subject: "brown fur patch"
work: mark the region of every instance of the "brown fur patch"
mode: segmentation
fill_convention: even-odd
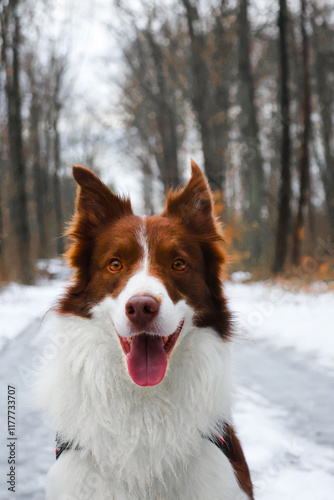
[[[126,241],[127,235],[132,233],[139,228],[140,218],[134,216],[132,210],[130,202],[115,195],[90,171],[82,167],[73,167],[73,175],[79,186],[76,203],[76,212],[67,232],[67,236],[73,241],[65,255],[75,270],[72,282],[65,295],[60,301],[58,308],[59,313],[70,313],[85,317],[90,317],[90,309],[105,296],[118,287],[117,278],[112,277],[102,265],[103,257],[107,258],[106,239],[111,245],[114,238],[110,233],[114,231],[125,238],[121,241]],[[131,251],[139,256],[140,248],[133,237]],[[112,252],[117,250],[117,245],[109,249],[110,259],[115,256]],[[117,226],[117,222],[121,224],[121,227]]]
[[[212,195],[207,181],[197,165],[192,161],[192,176],[186,187],[178,191],[171,191],[167,197],[166,208],[162,215],[168,220],[173,229],[169,233],[168,237],[161,236],[155,239],[157,245],[162,248],[161,241],[168,239],[169,243],[177,240],[179,245],[184,247],[189,254],[190,263],[189,270],[184,273],[184,279],[180,274],[177,284],[180,291],[197,312],[196,317],[196,325],[200,327],[213,327],[224,339],[230,335],[231,327],[231,319],[223,293],[222,286],[222,270],[225,259],[224,241],[222,236],[220,227],[214,215]],[[195,252],[198,258],[192,257]]]
[[[248,495],[251,500],[254,500],[253,488],[249,470],[241,445],[238,439],[232,426],[225,424],[224,429],[224,436],[223,451],[226,456],[229,460],[235,472],[238,481],[240,486],[244,492]]]
[[[202,242],[201,236],[192,231],[180,219],[168,217],[155,216],[147,219],[147,232],[150,260],[149,273],[155,276],[163,282],[174,304],[183,298],[196,311],[195,324],[200,327],[212,327],[224,338],[228,337],[230,332],[230,315],[222,291],[220,276],[221,267],[224,261],[224,257],[217,242]],[[177,271],[172,268],[173,261],[179,258],[183,259],[187,264],[185,271]]]

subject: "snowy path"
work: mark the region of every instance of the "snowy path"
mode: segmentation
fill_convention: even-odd
[[[334,372],[320,362],[311,354],[258,337],[250,342],[246,331],[244,342],[237,340],[234,347],[236,371],[239,380],[235,413],[237,428],[249,462],[255,484],[256,498],[260,500],[331,500],[334,496]],[[29,372],[41,359],[32,343],[40,325],[36,319],[23,333],[6,344],[0,354],[0,472],[0,500],[43,500],[46,472],[54,461],[54,436],[39,414],[33,410],[26,382]],[[6,414],[7,384],[13,384],[17,386],[18,460],[17,493],[13,494],[7,491],[6,480],[7,466],[6,431]]]
[[[320,444],[334,448],[334,403],[333,399],[334,387],[334,376],[315,364],[311,356],[298,354],[291,348],[284,348],[278,349],[263,341],[259,341],[246,345],[240,345],[235,349],[236,371],[239,381],[243,387],[247,386],[251,391],[260,394],[274,405],[285,409],[291,417],[284,422],[294,433],[303,436]]]
[[[235,346],[235,364],[239,382],[235,418],[240,437],[249,463],[255,488],[256,500],[331,500],[334,496],[334,375],[315,363],[311,356],[297,352],[292,348],[274,346],[263,340]]]
[[[39,326],[40,322],[36,321],[27,329],[0,352],[0,376],[1,386],[0,399],[1,403],[0,426],[1,433],[0,466],[1,475],[0,484],[0,500],[44,500],[44,489],[46,474],[54,460],[54,436],[43,420],[42,416],[33,409],[26,377],[30,376],[30,372],[36,351],[31,345],[31,341]],[[8,471],[6,442],[7,438],[7,416],[6,412],[7,390],[7,384],[15,386],[17,390],[16,395],[17,408],[16,412],[17,430],[18,439],[17,444],[17,486],[15,494],[7,490],[6,475]]]

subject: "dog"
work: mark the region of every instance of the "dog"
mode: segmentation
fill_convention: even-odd
[[[46,498],[51,500],[242,500],[254,498],[249,470],[239,441],[233,427],[231,415],[232,384],[230,371],[231,317],[223,292],[221,274],[225,259],[224,244],[219,225],[214,216],[212,196],[207,180],[197,165],[192,161],[192,175],[185,188],[169,192],[163,214],[144,218],[134,215],[129,200],[112,193],[91,171],[80,166],[73,166],[73,176],[78,185],[76,212],[67,234],[73,241],[66,255],[75,272],[72,281],[47,322],[51,341],[56,347],[38,379],[37,390],[39,405],[46,413],[57,435],[57,459],[48,474]]]

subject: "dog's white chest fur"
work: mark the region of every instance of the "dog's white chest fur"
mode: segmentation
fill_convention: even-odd
[[[145,500],[171,499],[198,500],[238,500],[246,497],[239,487],[230,463],[222,452],[204,436],[210,433],[219,419],[229,420],[231,387],[229,363],[229,347],[210,329],[194,329],[190,317],[186,319],[182,337],[175,349],[166,375],[162,383],[154,387],[140,387],[135,385],[129,377],[118,340],[102,310],[97,307],[91,320],[57,316],[49,319],[53,356],[46,363],[38,380],[37,391],[40,406],[46,411],[56,432],[66,441],[73,441],[73,446],[79,445],[81,449],[65,451],[50,471],[47,490],[47,500]]]

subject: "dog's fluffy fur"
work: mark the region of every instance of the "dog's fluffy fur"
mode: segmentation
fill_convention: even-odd
[[[212,214],[211,195],[205,178],[194,164],[192,179],[184,190],[169,196],[166,210],[162,216],[146,220],[131,215],[127,202],[107,193],[107,188],[87,170],[77,167],[74,176],[81,187],[78,195],[77,214],[70,231],[75,241],[69,256],[76,270],[75,280],[55,312],[49,315],[47,323],[54,354],[39,376],[37,391],[40,406],[45,410],[55,430],[65,441],[72,442],[72,449],[63,452],[48,474],[47,500],[238,500],[253,498],[248,469],[242,454],[233,458],[234,445],[240,446],[233,432],[232,453],[224,453],[207,438],[217,432],[216,425],[221,421],[231,425],[231,391],[229,330],[229,315],[219,282],[223,254],[220,249],[221,238]],[[160,309],[152,335],[170,335],[180,322],[185,322],[170,358],[165,376],[158,385],[142,387],[132,381],[118,336],[134,337],[124,308],[130,297],[141,291],[159,297]],[[158,269],[156,253],[155,241],[164,246],[162,234],[169,230],[162,219],[168,219],[171,233],[177,235],[176,245],[185,238],[190,249],[183,249],[182,255],[195,264],[181,280],[189,285],[183,290],[179,275]],[[123,275],[115,277],[105,268],[102,256],[113,257],[115,251],[108,243],[126,235],[134,240],[132,254],[137,256],[128,273],[125,265]],[[116,225],[125,224],[125,218],[128,225],[126,231]],[[159,237],[159,224],[164,227]],[[109,210],[103,213],[103,203]],[[180,203],[184,208],[178,213]]]

